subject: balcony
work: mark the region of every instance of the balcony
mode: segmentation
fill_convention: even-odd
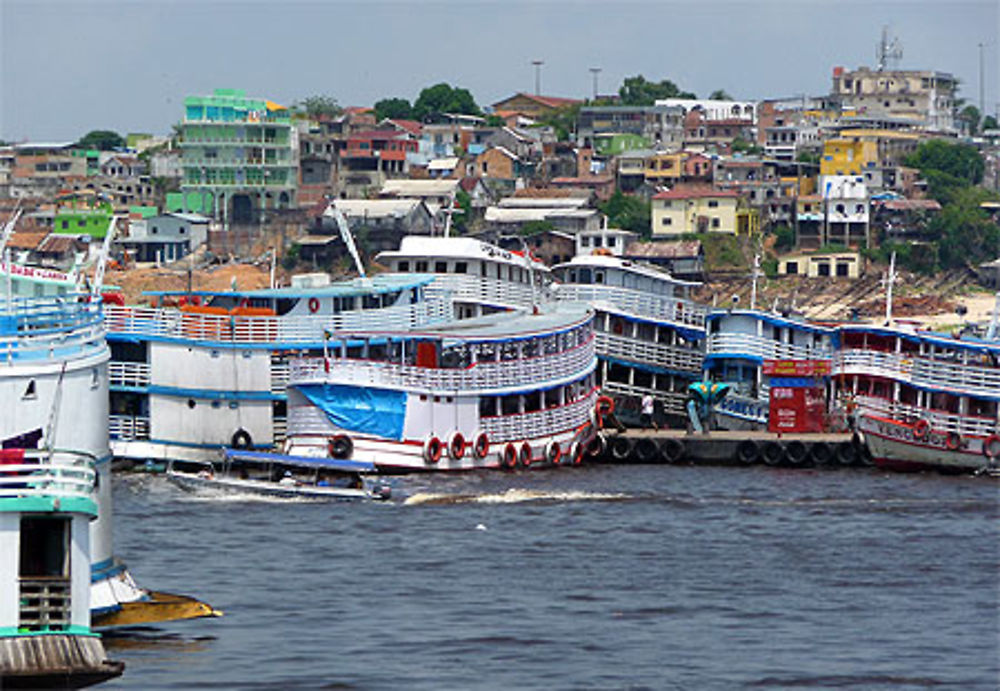
[[[833,356],[833,351],[827,347],[802,346],[779,342],[772,339],[745,334],[729,333],[717,333],[709,336],[707,340],[706,354],[739,358],[777,359],[784,360],[830,360]]]
[[[642,292],[625,288],[597,285],[562,284],[557,287],[556,295],[560,301],[578,301],[592,304],[597,309],[621,313],[643,319],[673,323],[703,329],[707,312],[707,308],[685,299],[652,295]]]
[[[29,449],[23,451],[20,459],[14,458],[11,450],[7,450],[0,478],[0,499],[41,497],[63,499],[94,499],[96,478],[95,457],[80,451]]]
[[[148,440],[150,428],[149,418],[144,416],[118,415],[113,414],[109,416],[109,435],[112,440],[128,441],[141,440]]]
[[[377,361],[346,359],[333,360],[328,374],[323,358],[305,358],[292,361],[289,378],[290,385],[322,382],[436,392],[471,392],[490,393],[521,389],[532,390],[578,378],[595,367],[594,342],[593,337],[584,343],[561,353],[500,362],[478,362],[461,369],[432,368]]]
[[[116,387],[129,388],[144,388],[150,385],[150,365],[147,363],[135,362],[111,362],[109,365],[109,383],[112,388]]]
[[[650,342],[602,332],[596,332],[596,347],[598,355],[658,367],[673,371],[697,373],[701,371],[703,358],[701,351],[660,343]]]
[[[863,375],[885,377],[919,387],[948,391],[958,394],[995,398],[1000,390],[1000,368],[988,367],[954,361],[945,362],[930,358],[898,353],[881,352],[864,349],[841,350],[833,361],[833,375]]]

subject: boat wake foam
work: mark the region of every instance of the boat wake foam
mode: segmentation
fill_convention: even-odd
[[[600,493],[580,491],[551,491],[520,489],[510,489],[502,493],[482,494],[447,494],[422,492],[413,495],[404,500],[404,505],[443,505],[466,504],[511,504],[536,501],[559,502],[594,501],[617,501],[629,499],[629,495],[614,493]]]

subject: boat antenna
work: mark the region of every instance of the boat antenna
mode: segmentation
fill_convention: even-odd
[[[116,223],[116,218],[112,216],[98,257],[91,293],[95,297],[100,294],[102,287],[107,264],[110,253],[110,249],[115,231]]]
[[[891,324],[892,314],[893,286],[898,277],[897,276],[895,268],[896,253],[892,251],[888,271],[883,279],[886,291],[885,321],[885,325]]]
[[[331,202],[325,211],[323,215],[334,219],[336,223],[342,239],[351,255],[353,259],[358,272],[363,281],[367,281],[365,270],[357,249],[346,218],[341,210],[335,206],[335,202]]]
[[[443,237],[449,237],[452,223],[452,217],[454,213],[454,209],[456,200],[456,192],[452,191],[449,199],[448,208],[445,213],[446,217],[445,225],[443,231]]]
[[[760,274],[760,254],[759,252],[754,255],[754,262],[751,276],[752,280],[752,284],[749,309],[754,311],[757,297],[757,284]]]
[[[22,209],[20,207],[20,198],[19,198],[15,207],[15,209],[11,216],[5,224],[2,233],[0,233],[0,255],[3,254],[16,225],[22,213]]]

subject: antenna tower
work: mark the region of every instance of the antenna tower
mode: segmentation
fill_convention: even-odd
[[[881,39],[877,47],[876,52],[877,70],[882,71],[889,69],[897,69],[903,53],[902,45],[897,38],[893,38],[891,42],[889,40],[889,26],[883,26],[882,30]]]

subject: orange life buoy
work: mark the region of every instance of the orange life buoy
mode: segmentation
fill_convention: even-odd
[[[530,444],[526,441],[524,441],[520,449],[519,459],[522,466],[526,468],[530,466],[532,462],[532,452]]]
[[[425,461],[432,464],[436,463],[440,460],[443,450],[441,441],[436,436],[431,436],[425,441],[423,449],[423,456]]]
[[[931,428],[928,420],[922,418],[913,425],[913,433],[915,438],[919,440],[925,439],[929,433]]]
[[[250,302],[249,298],[244,297],[239,300],[238,306],[242,308],[244,308],[249,307],[250,303]]]
[[[582,443],[578,440],[573,443],[570,452],[570,457],[573,465],[580,465],[582,462],[584,450]]]
[[[560,444],[557,441],[553,440],[547,444],[545,453],[546,455],[546,460],[553,465],[558,465],[562,455]]]
[[[490,446],[489,440],[487,435],[485,432],[481,432],[476,438],[473,450],[476,458],[481,459],[485,458],[489,452]]]
[[[319,298],[313,297],[308,299],[308,306],[311,313],[315,313],[318,312],[320,305]]]
[[[615,409],[615,404],[613,399],[605,395],[603,395],[598,397],[596,404],[596,408],[599,414],[603,416],[613,413]]]
[[[459,460],[464,457],[465,449],[465,441],[464,437],[461,433],[456,431],[451,437],[448,444],[448,456],[454,460]]]
[[[957,431],[951,431],[947,433],[945,444],[948,449],[954,451],[963,447],[963,438]]]
[[[517,449],[513,443],[508,442],[504,448],[502,460],[503,465],[507,468],[512,469],[516,466],[517,460]]]

